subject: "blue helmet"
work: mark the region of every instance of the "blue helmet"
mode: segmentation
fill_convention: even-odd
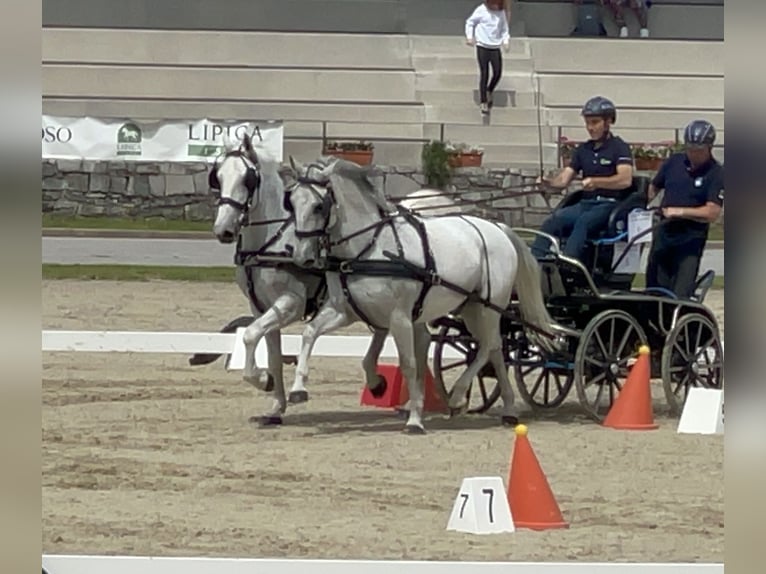
[[[610,119],[613,124],[616,122],[616,107],[612,101],[602,96],[595,96],[587,101],[583,107],[581,113],[582,117],[600,117],[606,119]]]
[[[685,127],[684,134],[684,143],[687,145],[695,145],[702,146],[707,145],[711,146],[714,144],[716,137],[716,133],[715,129],[711,123],[705,120],[694,120]]]

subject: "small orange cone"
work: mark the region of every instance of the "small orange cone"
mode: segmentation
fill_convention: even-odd
[[[654,423],[650,382],[650,348],[643,344],[639,349],[639,355],[637,361],[632,367],[625,384],[603,422],[603,426],[623,430],[653,430],[659,428],[659,425]]]
[[[540,530],[569,527],[568,523],[564,521],[563,517],[544,473],[527,437],[527,426],[518,424],[515,429],[516,435],[508,483],[508,500],[515,526],[519,528],[528,528],[534,530]]]

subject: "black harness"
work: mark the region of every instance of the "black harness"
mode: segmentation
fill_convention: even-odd
[[[338,272],[344,296],[352,308],[365,323],[379,329],[361,310],[353,298],[348,287],[349,276],[354,275],[394,277],[418,280],[422,282],[421,292],[412,309],[413,322],[421,316],[424,299],[433,285],[443,286],[466,297],[466,302],[478,302],[506,317],[511,317],[531,330],[550,339],[555,339],[555,335],[549,333],[521,318],[518,314],[491,303],[489,277],[487,283],[488,294],[486,299],[475,291],[469,291],[458,285],[443,279],[438,275],[434,259],[423,222],[416,214],[398,204],[396,214],[389,214],[379,207],[380,220],[347,236],[330,242],[328,230],[333,206],[337,203],[331,183],[307,177],[299,177],[295,183],[285,189],[284,208],[293,212],[290,194],[295,185],[306,184],[320,200],[318,210],[325,221],[320,228],[307,231],[296,229],[295,233],[298,238],[318,237],[321,249],[327,253],[325,271]],[[424,268],[406,260],[395,222],[401,217],[414,228],[421,240],[425,262]],[[373,236],[361,252],[351,259],[334,258],[330,252],[332,248],[373,229]],[[385,260],[361,259],[375,244],[380,234],[386,226],[390,226],[396,242],[398,253],[384,252]],[[476,230],[485,246],[484,253],[487,269],[489,264],[485,240],[483,236],[473,223],[461,215],[456,215]],[[326,190],[324,197],[315,190],[315,186]],[[464,303],[452,312],[458,312]]]
[[[302,273],[314,274],[320,278],[316,292],[307,299],[303,315],[304,320],[315,316],[326,297],[327,292],[325,275],[322,271],[303,268],[293,262],[291,253],[286,250],[281,252],[268,251],[271,247],[279,241],[289,227],[295,223],[294,215],[285,218],[254,221],[248,220],[243,222],[238,236],[233,262],[238,266],[244,267],[247,286],[248,295],[255,308],[262,314],[267,311],[256,295],[252,269],[257,267],[262,268],[275,268]],[[244,180],[244,184],[247,194],[245,202],[239,202],[229,197],[221,197],[218,193],[217,206],[228,204],[240,213],[240,218],[246,218],[255,196],[260,196],[261,176],[257,166],[249,164],[244,150],[238,149],[227,153],[224,157],[240,157],[247,169]],[[243,250],[243,230],[249,227],[268,225],[279,222],[283,223],[274,234],[256,250]],[[217,175],[218,161],[217,158],[208,176],[209,187],[220,192],[220,182]]]

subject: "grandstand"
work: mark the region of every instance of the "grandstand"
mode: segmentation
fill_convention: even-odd
[[[483,147],[485,167],[539,168],[541,150],[546,168],[557,166],[557,139],[562,135],[578,140],[586,136],[577,110],[587,98],[598,93],[614,99],[619,109],[617,132],[630,142],[641,143],[669,140],[692,118],[703,117],[714,123],[724,141],[724,101],[723,40],[711,40],[514,37],[488,126],[479,113],[476,98],[477,71],[474,51],[463,43],[461,26],[451,35],[386,34],[138,29],[63,26],[42,28],[43,114],[149,118],[279,119],[285,121],[285,152],[304,160],[321,154],[321,138],[374,141],[376,163],[417,166],[423,141],[441,138]]]

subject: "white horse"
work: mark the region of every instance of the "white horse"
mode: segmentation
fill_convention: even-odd
[[[236,281],[248,300],[255,320],[245,329],[243,339],[246,349],[246,360],[242,378],[260,390],[274,392],[274,403],[260,421],[263,426],[280,424],[288,403],[308,402],[307,377],[297,377],[287,398],[284,391],[281,329],[303,318],[326,301],[323,291],[324,273],[296,266],[290,258],[289,245],[295,243],[293,214],[286,209],[283,200],[284,183],[280,173],[280,164],[247,135],[238,147],[225,138],[223,159],[212,167],[209,179],[210,187],[220,192],[216,217],[213,227],[214,233],[221,243],[231,243],[239,237],[239,252],[244,252],[245,259],[237,264]],[[385,389],[385,379],[377,375],[376,367],[388,330],[374,330],[369,349],[363,360],[367,384],[374,396],[381,396]],[[412,208],[427,207],[449,209],[455,204],[431,190],[420,190],[408,196],[402,203]],[[268,370],[261,370],[255,361],[255,350],[262,337],[266,338],[268,357]],[[201,362],[209,362],[216,357],[207,356]]]
[[[519,422],[513,413],[514,394],[508,376],[501,344],[500,313],[510,305],[514,284],[518,281],[519,307],[526,323],[544,335],[536,337],[545,348],[555,350],[555,324],[545,308],[541,289],[540,270],[527,244],[508,227],[473,216],[451,215],[429,218],[399,212],[371,185],[368,169],[344,160],[321,161],[304,167],[291,161],[296,181],[287,186],[285,201],[293,208],[296,223],[294,257],[298,265],[327,269],[329,302],[307,327],[295,377],[305,370],[312,342],[317,337],[353,322],[357,316],[376,328],[389,330],[396,341],[401,370],[409,388],[410,406],[405,432],[423,433],[424,378],[429,341],[427,322],[457,311],[478,343],[478,355],[457,380],[448,404],[453,415],[467,411],[467,391],[471,381],[489,360],[498,376],[504,407],[502,423],[514,425]],[[317,237],[330,257],[325,257],[317,247]]]

